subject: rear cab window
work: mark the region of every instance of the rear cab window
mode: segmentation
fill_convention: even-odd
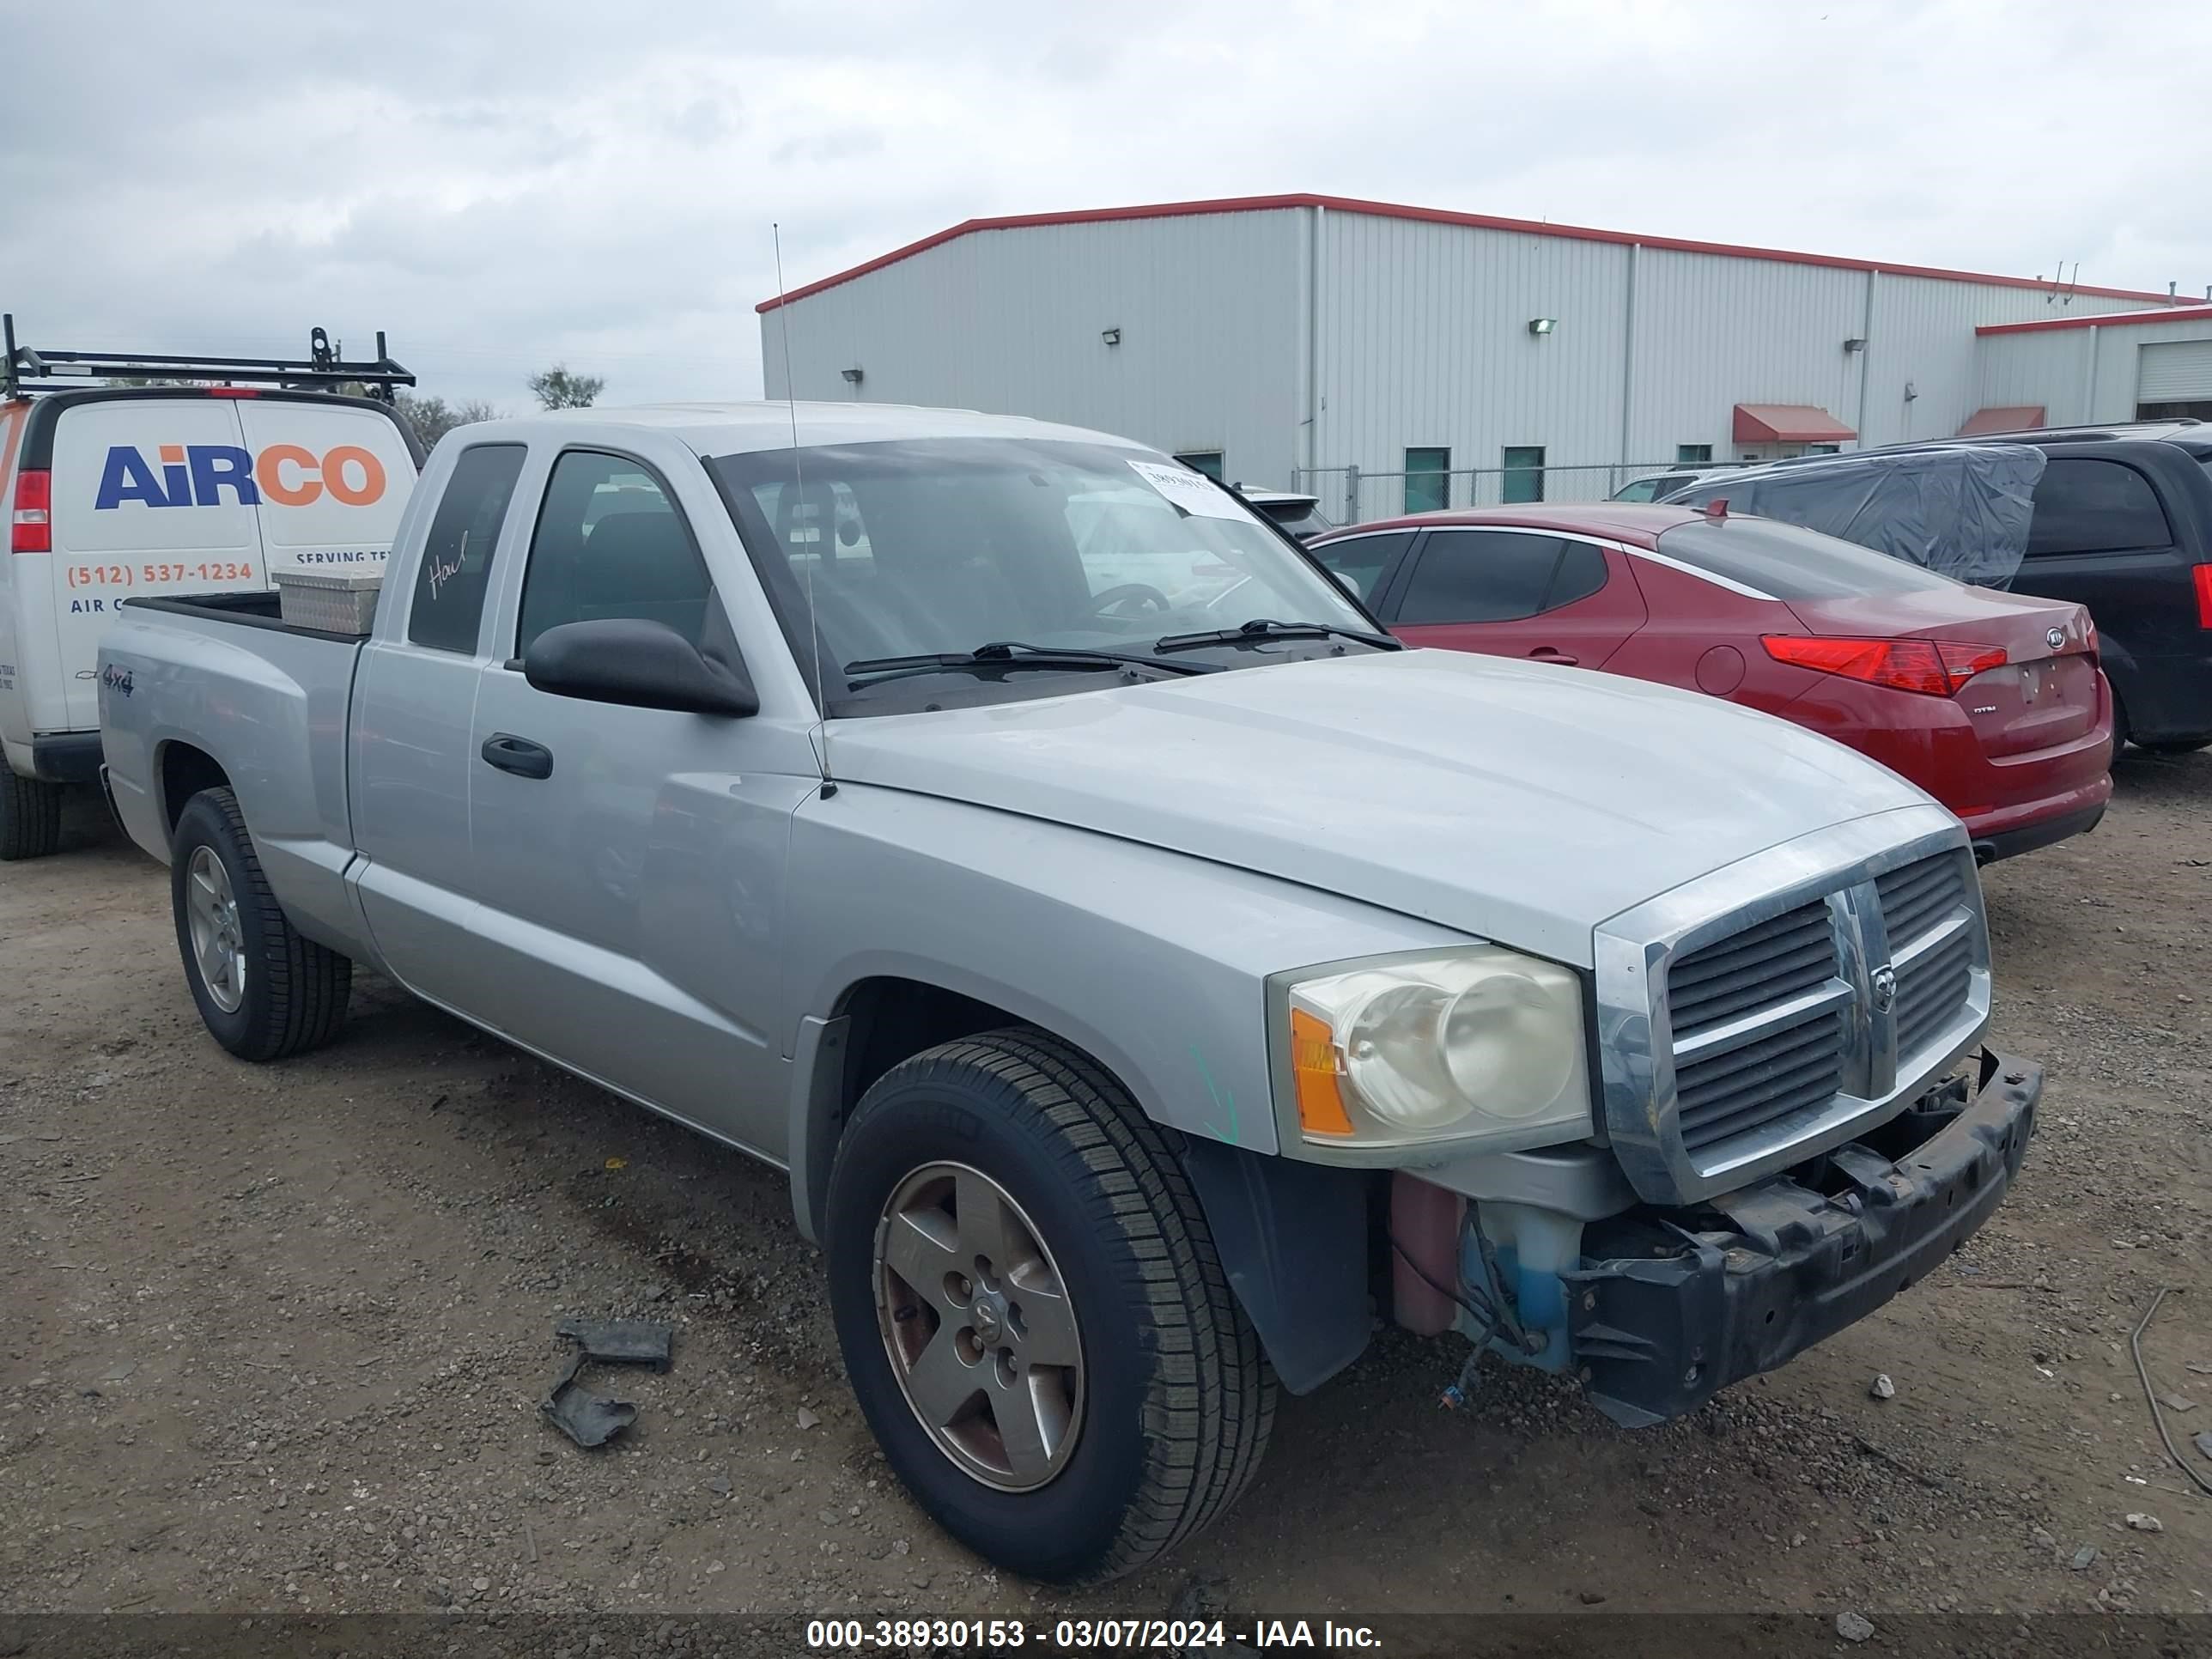
[[[465,654],[476,652],[494,552],[527,450],[522,444],[486,444],[465,449],[457,458],[431,524],[417,568],[409,613],[407,638],[410,643]]]
[[[1777,520],[1740,517],[1686,523],[1662,532],[1656,546],[1660,556],[1676,563],[1773,599],[1807,600],[1949,589],[1960,586],[1950,578],[1859,545]]]

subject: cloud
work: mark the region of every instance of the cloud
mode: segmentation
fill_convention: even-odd
[[[622,12],[568,0],[318,9],[276,0],[88,0],[11,19],[12,95],[0,115],[0,191],[10,205],[0,286],[26,339],[123,349],[295,352],[318,323],[358,349],[380,327],[430,392],[520,406],[524,376],[556,358],[609,379],[609,399],[758,395],[757,301],[774,291],[773,222],[793,287],[971,216],[1306,189],[1671,234],[2032,275],[2079,258],[2084,282],[2199,292],[2212,277],[2212,230],[2191,147],[2156,135],[2196,108],[2212,14],[2162,14],[2153,44],[2069,5],[1861,3],[1534,3],[1525,6],[1122,3],[936,7],[902,3],[730,4],[682,0]]]

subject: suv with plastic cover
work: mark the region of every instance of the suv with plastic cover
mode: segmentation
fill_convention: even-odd
[[[2040,1085],[2036,1068],[1988,1052],[1989,944],[1966,832],[1912,786],[1838,745],[1741,707],[1595,673],[1400,647],[1293,542],[1209,480],[1126,440],[1018,419],[862,404],[579,411],[470,426],[441,442],[401,528],[368,638],[307,633],[247,598],[133,603],[102,647],[106,763],[119,814],[142,847],[168,860],[184,976],[211,1033],[237,1054],[270,1060],[333,1036],[356,961],[510,1041],[787,1170],[799,1227],[819,1243],[846,1369],[891,1468],[945,1527],[996,1563],[1046,1579],[1098,1579],[1140,1566],[1224,1511],[1256,1470],[1281,1389],[1314,1390],[1358,1359],[1379,1304],[1462,1357],[1561,1372],[1621,1423],[1667,1419],[1860,1317],[1919,1278],[1986,1219],[2021,1161]]]

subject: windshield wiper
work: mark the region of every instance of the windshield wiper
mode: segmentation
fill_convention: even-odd
[[[1075,671],[1115,669],[1134,665],[1182,675],[1219,671],[1221,665],[1164,661],[1152,655],[1085,649],[1062,649],[1004,641],[988,642],[967,652],[918,654],[855,660],[844,665],[843,672],[850,678],[886,678],[952,669],[981,667],[1006,664]]]
[[[1316,622],[1288,623],[1265,618],[1255,618],[1237,628],[1163,637],[1155,643],[1154,651],[1164,653],[1218,644],[1239,644],[1259,641],[1340,637],[1382,649],[1398,650],[1404,648],[1401,641],[1387,635]]]

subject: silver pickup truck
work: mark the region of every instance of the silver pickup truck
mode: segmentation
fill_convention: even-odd
[[[1344,589],[1229,492],[1139,445],[1026,420],[858,404],[586,410],[465,427],[437,447],[401,526],[366,639],[286,625],[264,597],[133,601],[100,652],[106,781],[132,838],[167,863],[189,989],[215,1038],[248,1060],[299,1053],[338,1031],[355,962],[550,1061],[787,1170],[799,1228],[820,1244],[850,1379],[892,1467],[939,1522],[993,1561],[1047,1580],[1097,1579],[1138,1566],[1224,1511],[1254,1474],[1282,1388],[1310,1391],[1361,1354],[1379,1309],[1468,1354],[1565,1374],[1620,1423],[1667,1419],[1863,1316],[1921,1277],[1990,1216],[2024,1155],[2041,1074],[1983,1047],[1991,985],[1978,884],[1964,830],[1911,785],[1838,744],[1730,703],[1578,670],[1398,647]]]

